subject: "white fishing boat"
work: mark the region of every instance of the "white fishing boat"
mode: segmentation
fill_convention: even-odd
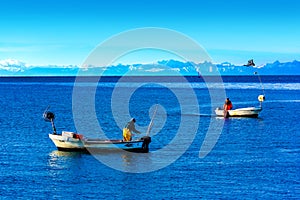
[[[256,118],[262,110],[262,103],[265,99],[265,97],[264,95],[260,95],[259,94],[258,99],[260,103],[260,106],[258,107],[250,107],[234,109],[225,111],[221,108],[219,107],[215,109],[215,112],[217,116],[221,116],[226,118],[231,117],[251,117]]]
[[[54,133],[49,134],[49,137],[56,146],[58,150],[63,151],[87,151],[110,150],[123,150],[135,152],[142,152],[146,153],[149,152],[149,143],[151,142],[151,138],[148,136],[143,137],[139,139],[131,141],[115,140],[107,140],[87,138],[83,135],[72,132],[62,131],[62,134],[58,134]]]
[[[151,142],[151,137],[147,135],[138,139],[130,141],[116,140],[107,140],[95,138],[88,138],[81,134],[76,133],[67,131],[64,131],[60,134],[57,133],[54,123],[54,114],[51,112],[46,110],[43,115],[44,119],[52,123],[53,133],[49,133],[49,137],[56,146],[58,150],[63,151],[83,151],[88,152],[93,151],[93,152],[97,151],[114,150],[124,150],[134,152],[149,153],[149,145]]]
[[[262,109],[261,107],[245,107],[247,108],[242,108],[230,110],[226,111],[228,112],[228,116],[226,117],[258,117],[259,113],[263,110]],[[222,116],[222,117],[226,115],[226,113],[224,113],[224,110],[218,107],[215,111],[216,115],[218,116]]]
[[[231,101],[228,105],[226,101],[224,106],[222,107],[226,107],[230,106],[230,108],[229,109],[224,111],[224,108],[221,108],[219,107],[215,109],[215,112],[217,116],[221,116],[225,118],[232,117],[258,117],[259,114],[262,110],[262,103],[265,99],[265,94],[264,89],[261,78],[260,77],[257,71],[253,73],[257,76],[260,82],[262,89],[263,95],[259,95],[258,98],[259,103],[260,101],[260,106],[258,107],[250,107],[242,108],[232,109],[232,106]],[[242,66],[251,67],[255,66],[253,59],[250,59],[247,64],[246,64]],[[228,97],[227,100],[229,100]]]

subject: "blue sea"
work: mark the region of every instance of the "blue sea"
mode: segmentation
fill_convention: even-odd
[[[300,199],[300,114],[300,76],[262,76],[261,81],[254,76],[229,77],[214,77],[133,77],[125,79],[121,77],[103,77],[99,80],[92,77],[0,77],[0,101],[1,105],[0,120],[1,145],[0,150],[0,199],[184,199]],[[57,131],[76,131],[87,136],[98,135],[118,139],[122,138],[122,128],[131,117],[136,117],[136,128],[145,134],[153,116],[153,126],[150,133],[152,140],[149,154],[121,152],[109,152],[94,154],[58,151],[47,135],[52,132],[51,123],[43,121],[42,114],[48,106],[56,114],[55,123]],[[264,94],[266,99],[262,104],[263,109],[258,118],[233,118],[225,119],[215,116],[214,109],[223,105],[225,97],[229,97],[233,103],[234,108],[253,106],[260,106],[256,96]]]

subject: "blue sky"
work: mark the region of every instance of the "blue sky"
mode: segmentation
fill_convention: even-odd
[[[31,65],[81,65],[93,49],[102,42],[116,34],[132,29],[146,27],[157,27],[175,30],[188,36],[205,48],[214,61],[218,63],[228,61],[235,64],[242,64],[253,57],[258,65],[277,60],[282,62],[300,60],[300,25],[300,16],[299,12],[300,2],[296,0],[278,0],[274,1],[242,0],[225,1],[217,0],[206,1],[198,0],[186,0],[182,1],[170,0],[142,0],[138,1],[92,0],[79,1],[73,0],[53,0],[49,1],[31,0],[18,1],[14,0],[0,0],[0,60],[7,59],[13,59],[20,60]],[[140,60],[135,60],[133,56],[129,56],[127,62],[140,62]],[[158,58],[147,55],[145,62],[154,60]]]

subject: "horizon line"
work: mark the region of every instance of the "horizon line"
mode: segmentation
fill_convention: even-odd
[[[0,60],[0,68],[1,70],[1,66],[8,67],[14,67],[21,66],[25,68],[36,68],[41,67],[39,68],[48,67],[52,67],[73,68],[100,68],[116,66],[121,65],[125,66],[144,65],[158,65],[156,64],[162,65],[167,65],[169,61],[174,61],[182,63],[191,63],[197,65],[199,64],[210,63],[214,65],[219,65],[227,63],[232,65],[235,66],[244,66],[239,64],[235,64],[229,61],[216,62],[208,61],[206,60],[202,62],[196,63],[192,61],[184,61],[172,59],[165,59],[147,63],[130,63],[132,64],[126,63],[122,63],[114,64],[106,66],[98,66],[82,64],[81,65],[71,64],[57,64],[37,65],[31,65],[26,63],[21,60],[14,59],[8,58],[9,59],[4,59]],[[300,60],[295,59],[288,61],[281,61],[278,59],[271,62],[267,62],[263,64],[259,65],[255,65],[255,67],[261,66],[263,65],[272,64],[278,62],[283,63],[287,63],[296,62],[294,61],[300,62]],[[164,64],[159,63],[159,62],[163,62],[166,61],[166,63]],[[249,60],[251,59],[253,58],[249,58]],[[246,65],[247,61],[245,61]]]

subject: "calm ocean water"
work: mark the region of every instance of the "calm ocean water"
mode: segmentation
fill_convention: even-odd
[[[61,77],[13,78],[0,78],[0,100],[1,104],[0,121],[1,142],[0,151],[0,199],[142,199],[180,199],[184,198],[225,199],[300,199],[300,193],[300,130],[299,116],[300,110],[300,76],[277,77],[262,77],[263,85],[252,77],[224,77],[226,96],[230,97],[235,107],[258,106],[257,96],[265,92],[266,100],[263,104],[263,110],[258,118],[231,118],[225,120],[214,115],[213,109],[223,104],[223,95],[218,102],[211,100],[210,92],[221,95],[222,85],[212,80],[207,84],[197,77],[189,78],[189,87],[178,80],[164,79],[164,85],[155,83],[139,85],[139,81],[146,81],[141,77],[118,84],[119,78],[108,77],[96,85],[90,79],[76,84],[82,95],[82,105],[73,104],[74,78]],[[42,119],[42,114],[49,104],[56,115],[55,123],[58,131],[66,130],[73,131],[88,127],[86,134],[98,131],[86,115],[85,106],[95,108],[98,124],[107,136],[113,138],[121,138],[121,124],[129,119],[125,112],[128,107],[131,116],[137,118],[137,127],[144,133],[150,121],[149,110],[155,104],[160,104],[159,111],[154,121],[149,154],[130,154],[123,152],[110,152],[100,155],[92,155],[80,153],[58,152],[48,137],[52,126]],[[181,131],[183,135],[182,143],[188,148],[176,160],[171,158],[177,150],[175,146],[169,156],[157,156],[159,151],[172,142],[182,124],[182,119],[186,120]],[[199,158],[199,152],[209,130],[215,130],[216,144],[204,158]],[[126,105],[124,97],[113,92],[116,87],[121,91],[130,95],[130,103]],[[95,105],[91,105],[83,99],[96,88],[94,97]],[[190,86],[196,97],[198,105],[193,104],[189,98]],[[72,109],[80,107],[83,113],[74,120]],[[110,161],[111,165],[100,161],[101,157]],[[181,95],[184,99],[182,104],[178,99]],[[191,133],[192,127],[196,127],[196,133]],[[126,171],[138,171],[141,173],[130,173]],[[193,138],[187,141],[183,138]],[[151,170],[156,167],[160,169]],[[117,166],[115,170],[112,166]]]

